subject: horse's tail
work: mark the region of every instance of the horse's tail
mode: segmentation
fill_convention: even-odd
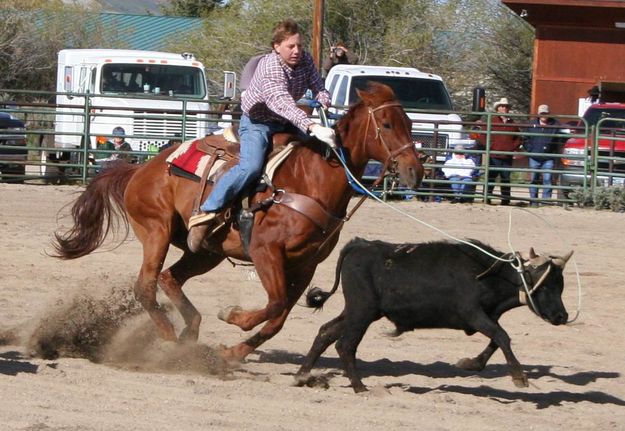
[[[342,249],[338,259],[335,271],[335,280],[332,289],[328,292],[324,292],[318,287],[314,287],[308,290],[306,294],[306,306],[310,308],[321,309],[325,303],[337,290],[340,280],[343,262],[348,253],[354,248],[352,246],[353,240]]]
[[[124,192],[130,180],[141,166],[125,163],[117,163],[98,174],[74,203],[71,210],[72,219],[74,223],[73,227],[63,234],[55,233],[55,240],[53,244],[55,252],[54,256],[63,259],[74,259],[87,255],[102,245],[106,237],[111,230],[116,231],[119,227],[117,220],[123,222],[125,233],[124,239],[128,236],[129,230],[128,219],[124,204]]]

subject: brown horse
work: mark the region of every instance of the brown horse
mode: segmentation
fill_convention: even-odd
[[[177,340],[173,325],[155,299],[158,284],[182,315],[186,325],[180,335],[179,340],[197,340],[201,316],[182,291],[183,284],[191,277],[202,274],[214,268],[227,257],[253,262],[259,278],[268,295],[266,307],[254,310],[244,310],[239,307],[229,307],[219,312],[219,318],[246,331],[266,322],[258,332],[240,344],[225,349],[224,357],[241,360],[280,330],[288,314],[311,280],[318,264],[328,256],[338,241],[341,223],[353,193],[342,165],[336,157],[326,157],[319,141],[312,139],[298,144],[290,156],[276,171],[273,178],[274,189],[256,193],[251,202],[271,202],[269,206],[255,214],[251,239],[246,251],[236,222],[207,240],[206,248],[197,253],[189,252],[186,243],[187,230],[185,222],[189,219],[199,186],[196,182],[169,174],[166,159],[172,150],[168,150],[142,165],[118,165],[100,174],[91,182],[72,207],[74,227],[63,235],[57,234],[55,246],[60,258],[71,259],[86,255],[100,246],[115,223],[115,215],[121,216],[128,233],[128,221],[143,246],[143,261],[134,289],[136,296],[155,323],[160,336],[167,340]],[[411,139],[411,123],[390,88],[379,84],[373,84],[369,89],[359,92],[360,99],[336,125],[337,139],[346,156],[347,165],[356,178],[360,178],[369,159],[379,160],[399,175],[402,183],[410,187],[418,187],[423,175],[423,168]],[[169,268],[161,272],[170,243],[184,251],[182,257]],[[298,201],[298,205],[287,205],[287,201]],[[325,213],[327,224],[319,222]],[[204,139],[222,139],[214,136]]]

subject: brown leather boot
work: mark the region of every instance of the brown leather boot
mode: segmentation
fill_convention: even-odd
[[[205,213],[203,212],[190,217],[188,225],[189,229],[187,240],[187,245],[190,251],[195,252],[200,251],[202,242],[208,233],[214,229],[217,220],[216,217],[216,213]]]

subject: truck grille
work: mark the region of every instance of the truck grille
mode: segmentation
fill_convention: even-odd
[[[413,134],[412,135],[414,143],[419,147],[423,153],[437,160],[444,160],[447,154],[443,151],[436,151],[447,149],[448,143],[448,136],[444,134],[438,134],[436,140],[433,134]],[[429,151],[426,149],[432,149]]]
[[[446,149],[448,144],[448,136],[444,134],[438,134],[436,140],[433,134],[414,134],[413,132],[412,136],[415,143],[420,142],[422,148],[431,148]]]
[[[150,114],[143,112],[136,112],[137,115],[146,116],[146,118],[135,118],[133,121],[133,134],[137,136],[145,136],[142,138],[137,138],[133,140],[140,151],[148,151],[153,146],[159,147],[165,144],[169,140],[175,137],[181,137],[182,141],[198,137],[198,130],[201,126],[195,114],[190,114],[186,115],[185,128],[185,136],[182,137],[182,128],[183,122],[180,114],[159,114],[153,118],[147,118]]]
[[[598,167],[599,171],[617,173],[625,173],[625,153],[623,152],[616,151],[611,154],[610,155],[610,151],[600,150],[599,153],[598,163]]]

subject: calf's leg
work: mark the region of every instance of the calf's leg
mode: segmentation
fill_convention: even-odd
[[[477,356],[473,358],[463,358],[459,360],[456,364],[457,367],[468,371],[482,371],[488,361],[492,355],[498,348],[497,344],[491,340],[487,347]]]
[[[330,321],[322,325],[312,345],[310,350],[306,356],[302,365],[296,374],[296,384],[299,386],[303,386],[311,383],[315,379],[310,376],[310,372],[321,354],[325,352],[327,348],[339,338],[343,330],[344,312]]]
[[[505,331],[498,323],[491,320],[486,314],[480,313],[470,322],[474,328],[476,330],[490,338],[492,343],[502,349],[508,365],[514,384],[518,387],[525,387],[529,386],[526,376],[522,369],[521,365],[513,353],[511,349],[509,336]],[[486,353],[485,361],[490,350],[490,343],[482,354]],[[491,355],[496,350],[492,350]]]
[[[366,387],[360,379],[356,370],[355,357],[356,351],[358,346],[371,323],[381,317],[377,310],[360,307],[356,310],[350,310],[349,304],[345,310],[346,317],[342,333],[336,344],[337,351],[344,365],[345,373],[349,379],[352,387],[356,393],[367,391]]]

